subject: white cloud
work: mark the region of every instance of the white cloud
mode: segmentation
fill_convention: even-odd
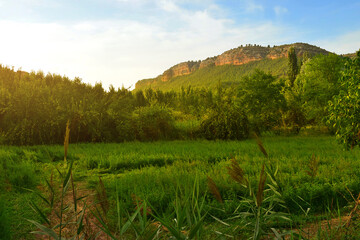
[[[254,13],[254,12],[263,11],[264,9],[263,5],[255,3],[253,0],[246,0],[245,2],[246,6],[245,8],[247,12]]]
[[[317,41],[316,44],[329,51],[334,52],[338,54],[354,53],[360,49],[360,30],[355,30],[357,31],[349,32],[347,33],[329,40],[330,39]]]
[[[275,14],[278,16],[282,15],[288,12],[288,9],[284,7],[279,6],[275,6],[274,9]]]
[[[161,8],[162,9],[168,12],[176,12],[180,10],[180,8],[178,7],[174,1],[168,0],[161,0],[157,3]]]
[[[280,44],[294,41],[297,37],[293,31],[282,26],[275,26],[271,22],[255,23],[251,25],[237,25],[231,20],[224,17],[214,17],[212,13],[214,5],[210,9],[194,10],[185,10],[179,6],[178,1],[164,0],[155,0],[169,13],[149,23],[139,21],[119,20],[84,21],[73,23],[32,23],[9,21],[0,21],[0,29],[2,29],[2,36],[0,40],[0,63],[21,67],[26,71],[41,69],[45,72],[64,74],[72,78],[78,75],[85,82],[93,83],[101,81],[106,89],[111,83],[116,87],[135,85],[136,81],[145,78],[155,77],[171,66],[183,61],[204,59],[208,57],[220,54],[224,51],[246,43],[269,44]]]

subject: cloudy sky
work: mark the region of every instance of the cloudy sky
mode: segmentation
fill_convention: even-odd
[[[115,88],[123,86],[133,88],[137,80],[154,77],[173,65],[186,60],[199,60],[220,54],[225,51],[243,44],[277,45],[298,42],[304,42],[316,45],[339,54],[354,52],[360,49],[360,0],[300,0],[278,0],[274,1],[264,0],[0,0],[0,64],[11,66],[27,71],[38,70],[65,75],[71,78],[80,77],[84,82],[93,84],[100,81],[106,90],[111,83]]]

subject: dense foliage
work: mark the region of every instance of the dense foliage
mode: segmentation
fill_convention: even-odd
[[[344,59],[334,54],[329,54],[328,56],[320,55],[308,60],[303,63],[300,73],[296,79],[294,88],[300,98],[299,100],[302,105],[302,110],[307,120],[313,124],[322,124],[324,116],[328,114],[326,107],[328,103],[332,98],[334,96],[338,94],[340,89],[340,85],[339,81],[341,76],[341,72],[344,66]]]
[[[211,139],[246,139],[252,131],[260,134],[270,131],[281,133],[299,132],[301,128],[308,125],[315,126],[324,126],[324,118],[328,116],[327,102],[339,93],[340,83],[339,78],[346,62],[343,58],[333,54],[312,57],[304,56],[299,62],[293,52],[293,56],[289,53],[288,66],[289,77],[280,78],[258,69],[253,70],[250,74],[244,76],[241,70],[249,67],[260,66],[266,61],[282,63],[283,59],[276,60],[264,60],[239,66],[224,66],[200,69],[190,76],[182,76],[195,85],[198,80],[204,78],[195,74],[204,74],[218,83],[207,88],[179,87],[177,91],[163,91],[150,88],[131,91],[124,88],[104,90],[100,83],[93,86],[82,83],[79,78],[72,80],[58,75],[39,72],[28,73],[0,66],[0,143],[23,145],[62,143],[66,121],[70,122],[70,142],[115,142],[137,140],[143,141],[204,138]],[[356,78],[351,67],[343,72],[342,88],[346,87],[348,78]],[[228,86],[226,80],[233,77],[238,78],[236,85]],[[174,88],[183,81],[174,77]],[[299,75],[297,68],[301,68]]]
[[[238,98],[238,103],[244,110],[249,119],[252,130],[259,134],[264,131],[271,130],[275,126],[279,126],[280,122],[282,109],[284,108],[285,102],[284,96],[281,94],[282,84],[276,83],[276,78],[270,74],[267,74],[258,70],[257,70],[252,74],[243,78],[239,89]]]
[[[330,113],[328,121],[336,130],[336,135],[347,148],[352,148],[357,145],[360,145],[360,51],[358,51],[356,58],[350,59],[345,63],[345,67],[341,73],[340,84],[341,82],[340,90],[341,91],[337,90],[338,93],[329,104],[328,110]]]

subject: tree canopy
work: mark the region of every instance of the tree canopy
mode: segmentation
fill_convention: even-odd
[[[360,145],[360,51],[358,51],[356,58],[347,60],[345,64],[344,68],[341,72],[340,85],[341,83],[339,94],[334,96],[333,100],[329,102],[328,110],[329,112],[328,123],[336,129],[336,137],[348,148],[352,148],[357,145]]]

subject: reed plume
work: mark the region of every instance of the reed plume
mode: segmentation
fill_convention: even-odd
[[[223,201],[220,193],[214,181],[208,176],[207,175],[207,179],[208,187],[209,189],[212,194],[218,202],[223,203]]]
[[[248,182],[246,178],[245,177],[244,172],[240,166],[236,161],[234,158],[232,159],[231,160],[231,165],[227,167],[228,171],[229,174],[232,179],[237,182],[241,184],[245,184],[247,187]]]
[[[261,140],[257,135],[258,134],[254,134],[255,136],[256,141],[258,146],[260,150],[266,158],[268,158],[268,154],[265,148],[264,147],[264,146]]]
[[[258,190],[256,196],[257,206],[260,207],[263,201],[264,195],[265,184],[267,176],[266,175],[264,170],[265,166],[265,164],[262,164],[262,168],[259,181]]]
[[[100,205],[102,209],[105,214],[108,212],[110,205],[107,197],[106,190],[106,189],[102,180],[100,176],[99,175],[99,180],[98,187],[96,189],[96,195],[100,204]]]
[[[66,129],[64,143],[64,159],[65,163],[67,160],[67,156],[69,143],[69,139],[70,129],[69,127],[70,123],[68,119],[66,126]]]

